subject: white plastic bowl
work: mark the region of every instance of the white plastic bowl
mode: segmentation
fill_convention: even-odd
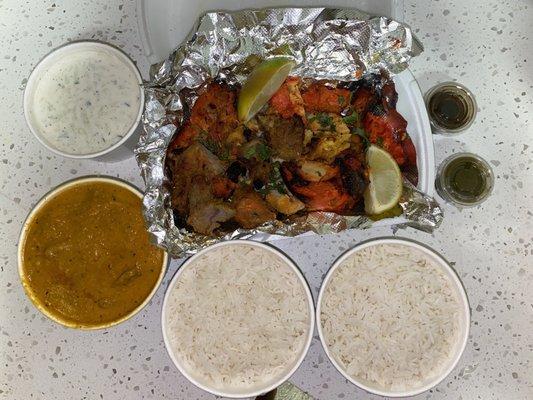
[[[162,329],[165,346],[173,362],[180,372],[192,383],[203,390],[218,396],[233,398],[242,398],[255,397],[268,392],[276,388],[289,379],[301,364],[307,353],[312,340],[315,321],[314,305],[312,295],[307,282],[303,275],[294,262],[281,252],[270,245],[248,240],[232,240],[218,243],[202,250],[184,262],[172,279],[167,289],[164,299],[162,309]],[[282,259],[294,272],[298,277],[301,282],[307,297],[309,312],[308,330],[305,344],[300,354],[293,366],[287,366],[286,371],[277,381],[269,382],[262,387],[256,387],[248,391],[225,392],[211,387],[191,376],[183,366],[175,355],[167,335],[167,322],[166,320],[168,299],[180,276],[185,270],[195,263],[198,258],[209,252],[217,251],[220,247],[227,246],[234,246],[238,245],[254,246],[269,251]]]
[[[46,148],[54,153],[65,157],[77,159],[97,159],[101,161],[118,161],[124,159],[134,154],[125,144],[132,148],[136,144],[131,141],[136,142],[136,138],[132,137],[138,128],[144,108],[144,94],[142,78],[137,67],[128,55],[118,48],[106,43],[93,40],[82,40],[70,42],[55,49],[42,58],[32,71],[29,77],[25,88],[23,102],[25,120],[30,130],[40,143]],[[40,131],[32,115],[32,104],[34,95],[41,76],[55,63],[65,57],[78,52],[87,50],[96,50],[110,53],[119,58],[124,65],[131,70],[138,82],[139,86],[139,108],[135,120],[130,121],[132,124],[121,140],[100,151],[86,154],[73,154],[58,149],[49,143]]]
[[[57,314],[52,312],[46,307],[42,303],[34,294],[31,288],[31,285],[27,283],[26,273],[24,267],[24,248],[30,226],[33,222],[34,216],[46,205],[59,194],[64,191],[80,184],[100,182],[108,183],[126,189],[142,200],[143,194],[138,188],[131,184],[118,178],[107,176],[83,176],[62,183],[45,194],[33,208],[28,215],[21,229],[18,244],[18,267],[19,277],[26,294],[38,310],[51,320],[64,326],[71,328],[83,330],[89,330],[106,329],[119,324],[133,317],[141,311],[151,300],[160,286],[169,264],[169,256],[165,250],[163,257],[163,261],[161,270],[153,288],[143,301],[134,309],[116,320],[99,324],[91,325],[87,325],[73,322],[62,318]]]
[[[446,260],[436,252],[427,246],[411,240],[395,238],[381,238],[367,241],[357,245],[340,256],[334,263],[328,272],[322,284],[318,297],[316,313],[317,326],[320,339],[323,347],[328,357],[337,370],[350,382],[368,392],[382,396],[389,397],[401,397],[414,396],[429,390],[437,385],[447,377],[456,366],[460,359],[466,346],[468,338],[470,326],[470,309],[468,299],[464,288],[457,274],[450,266]],[[388,391],[376,386],[372,386],[349,375],[335,360],[328,349],[322,328],[321,319],[321,303],[326,288],[335,271],[344,261],[355,253],[366,248],[383,244],[395,244],[414,248],[424,253],[431,258],[436,266],[441,268],[442,271],[448,279],[452,288],[456,293],[460,303],[459,337],[452,351],[453,355],[448,359],[447,364],[443,369],[441,373],[432,379],[425,382],[419,387],[414,389],[402,391]]]

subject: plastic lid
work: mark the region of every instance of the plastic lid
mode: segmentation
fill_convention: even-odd
[[[197,0],[193,2],[186,0],[137,0],[137,14],[139,29],[144,51],[150,63],[155,63],[166,58],[170,52],[176,48],[191,32],[201,15],[208,11],[219,10],[258,9],[270,7],[298,6],[315,7],[324,6],[324,0],[293,0],[289,2],[285,0]],[[404,13],[404,0],[333,0],[327,3],[329,8],[356,8],[371,14],[388,16],[399,21],[403,21]]]

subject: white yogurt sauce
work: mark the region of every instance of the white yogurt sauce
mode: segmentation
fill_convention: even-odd
[[[137,77],[131,66],[113,52],[95,48],[80,50],[66,54],[41,74],[35,87],[30,115],[42,138],[50,145],[60,151],[71,154],[80,155],[95,153],[107,149],[121,140],[133,126],[139,113],[141,93],[141,88]]]

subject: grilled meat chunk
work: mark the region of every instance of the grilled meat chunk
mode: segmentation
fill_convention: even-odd
[[[342,185],[342,181],[340,175],[340,170],[335,168],[336,174],[326,181],[308,181],[302,178],[298,165],[293,162],[286,162],[282,164],[281,173],[285,183],[291,192],[301,200],[305,204],[308,211],[328,211],[340,213],[346,213],[354,205],[354,201]]]
[[[328,86],[325,81],[319,81],[313,83],[302,93],[302,97],[305,109],[307,113],[326,112],[340,114],[341,111],[348,106],[351,92],[347,89],[341,88],[336,88]]]
[[[297,77],[288,77],[286,80],[270,100],[269,103],[281,117],[287,119],[296,116],[300,116],[301,118],[305,118],[305,112],[303,100],[300,91],[299,86],[301,83],[301,79]]]
[[[288,160],[295,159],[302,155],[304,148],[303,144],[304,140],[304,125],[300,117],[292,117],[288,119],[279,118],[276,114],[268,114],[258,116],[258,121],[266,136],[268,144],[276,156]]]
[[[220,224],[229,220],[235,216],[235,210],[228,204],[221,201],[211,200],[206,203],[192,209],[187,221],[196,232],[211,236],[215,230],[220,227]]]
[[[236,222],[241,226],[248,229],[254,228],[264,223],[275,219],[276,215],[269,206],[258,193],[250,189],[238,189],[234,197],[235,211],[236,211],[235,218]]]
[[[186,214],[189,209],[189,192],[195,180],[199,177],[202,179],[209,181],[224,172],[224,166],[220,160],[202,145],[198,143],[194,143],[180,154],[171,154],[167,161],[167,165],[171,172],[170,181],[171,179],[171,201],[173,208],[179,210],[181,214]]]
[[[333,212],[341,214],[348,212],[355,202],[351,196],[346,192],[341,183],[336,180],[332,181],[320,182],[311,182],[306,185],[293,185],[291,188],[292,192],[300,198],[306,205],[307,210],[312,211],[322,211]]]
[[[385,111],[381,108],[376,108],[366,114],[363,120],[363,125],[366,132],[368,132],[370,142],[379,145],[393,156],[400,167],[406,162],[406,157],[403,148],[402,143],[406,136],[407,121],[394,109]]]
[[[235,104],[236,100],[236,93],[226,85],[212,82],[198,98],[192,108],[189,118],[182,128],[174,137],[168,148],[169,151],[174,151],[186,148],[196,139],[198,135],[205,134],[208,136],[203,140],[208,140],[214,143],[222,143],[239,125]]]
[[[294,196],[288,193],[281,193],[276,190],[270,190],[266,196],[266,200],[270,206],[274,208],[277,211],[285,215],[292,215],[305,208],[305,204],[298,199]]]
[[[235,215],[235,211],[229,204],[214,198],[214,189],[213,180],[218,180],[217,176],[210,181],[201,176],[194,176],[193,182],[190,187],[188,194],[189,212],[187,223],[192,226],[195,231],[203,234],[210,235],[219,227],[221,222],[227,221]]]

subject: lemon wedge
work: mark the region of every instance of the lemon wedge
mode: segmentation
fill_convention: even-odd
[[[244,84],[239,94],[238,102],[237,106],[238,116],[241,121],[246,122],[254,116],[269,100],[273,95],[281,86],[296,63],[292,59],[285,57],[275,57],[266,60],[257,65],[253,70]]]
[[[379,214],[394,208],[397,204],[402,194],[402,176],[398,165],[392,156],[386,151],[375,145],[372,145],[367,148],[366,157],[369,175],[369,184],[364,192],[365,212],[370,215]]]

